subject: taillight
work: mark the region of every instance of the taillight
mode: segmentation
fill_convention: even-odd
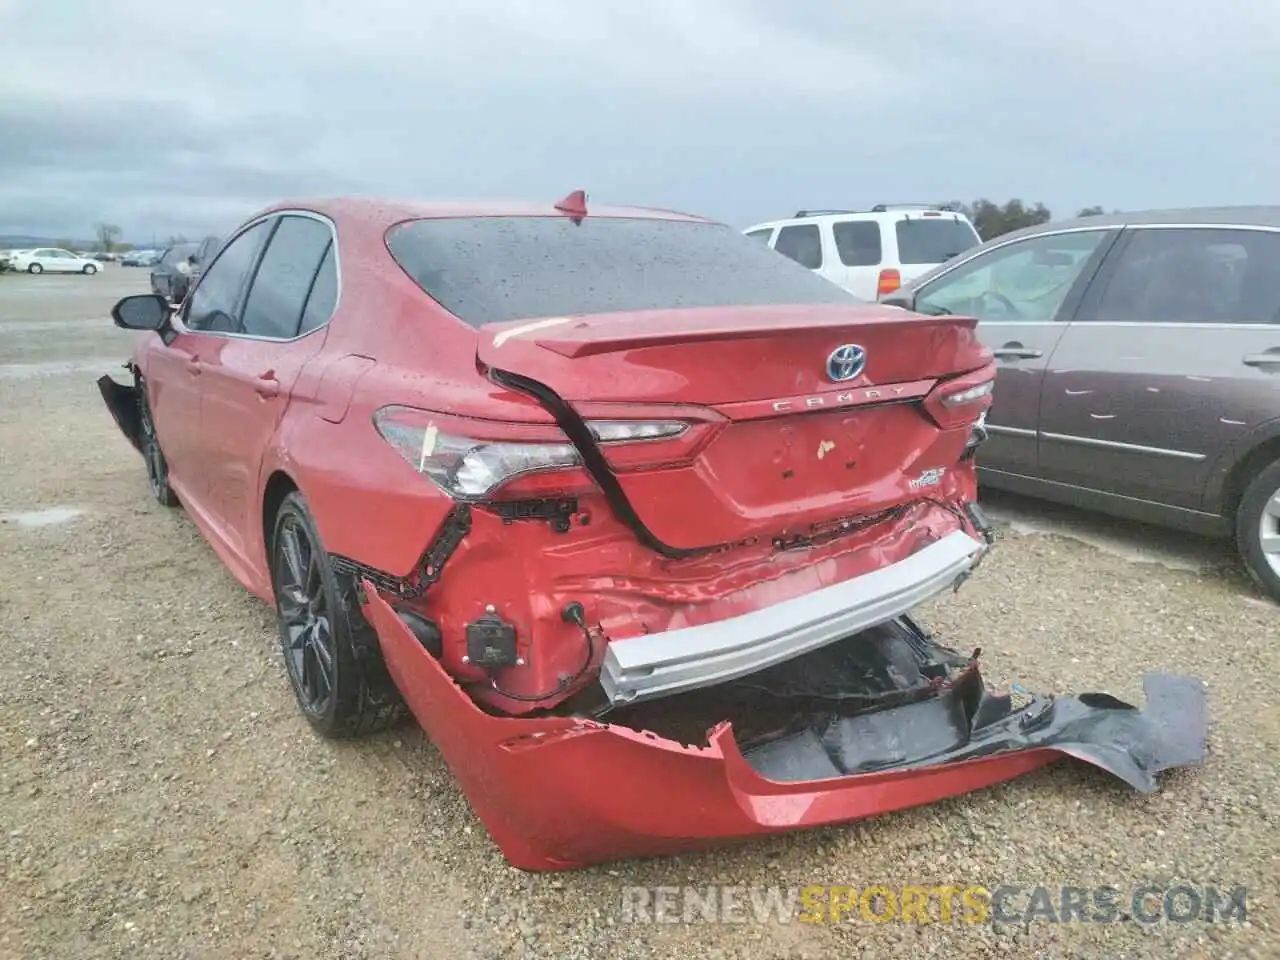
[[[377,411],[373,418],[376,430],[413,467],[454,500],[477,502],[495,499],[534,498],[576,495],[596,489],[576,449],[555,425],[499,422],[457,417],[405,406],[388,406]],[[634,441],[677,437],[689,427],[681,421],[601,421],[586,422],[602,447]]]
[[[975,403],[992,394],[994,386],[994,378],[970,387],[942,394],[940,400],[945,406],[956,407]]]
[[[900,289],[902,285],[900,271],[896,269],[884,269],[879,272],[877,287],[877,296],[881,297],[894,292]]]
[[[989,364],[981,369],[939,382],[925,399],[923,405],[928,414],[943,428],[948,428],[978,422],[992,403],[996,374],[995,364]]]

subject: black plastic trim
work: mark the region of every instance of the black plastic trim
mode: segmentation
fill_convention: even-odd
[[[555,419],[557,424],[580,454],[585,468],[600,488],[616,517],[632,531],[643,545],[668,558],[678,559],[702,555],[730,546],[726,543],[696,548],[677,548],[664,543],[646,526],[633,507],[584,421],[570,405],[553,390],[538,381],[504,370],[489,368],[489,375],[497,383],[527,395],[538,401]]]

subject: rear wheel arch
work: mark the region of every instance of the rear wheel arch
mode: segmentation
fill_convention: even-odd
[[[1235,462],[1222,485],[1219,501],[1219,513],[1234,525],[1233,520],[1245,491],[1255,476],[1274,462],[1280,459],[1280,432],[1253,447]]]
[[[281,505],[289,494],[299,491],[299,486],[289,474],[281,469],[276,469],[269,477],[265,485],[262,501],[262,516],[261,516],[265,569],[269,569],[276,521]]]

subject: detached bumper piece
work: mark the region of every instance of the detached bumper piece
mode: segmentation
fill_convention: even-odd
[[[962,578],[978,561],[988,546],[962,531],[955,531],[904,559],[882,569],[744,615],[712,623],[610,642],[599,679],[611,704],[628,704],[720,683],[758,671],[901,616]]]
[[[1059,698],[987,691],[975,660],[936,644],[905,615],[769,667],[705,689],[615,708],[609,724],[577,716],[501,717],[483,712],[440,666],[369,583],[366,603],[393,677],[417,718],[444,757],[476,812],[510,863],[526,870],[561,870],[620,859],[675,854],[751,837],[860,819],[933,802],[1010,779],[1068,755],[1085,761],[1147,793],[1159,771],[1203,760],[1207,721],[1203,684],[1192,678],[1157,674],[1146,677],[1147,707],[1143,711],[1102,693]]]
[[[109,375],[104,375],[98,379],[97,384],[107,407],[120,430],[135,448],[141,452],[141,426],[138,390],[136,386],[120,384]]]

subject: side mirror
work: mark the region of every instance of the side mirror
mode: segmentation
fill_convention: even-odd
[[[158,331],[168,325],[170,318],[169,304],[164,297],[152,294],[141,294],[124,297],[112,309],[112,316],[116,325],[124,329]]]
[[[881,298],[880,303],[896,307],[910,311],[914,311],[916,299],[914,292],[904,289],[899,289],[898,291],[888,294]]]

